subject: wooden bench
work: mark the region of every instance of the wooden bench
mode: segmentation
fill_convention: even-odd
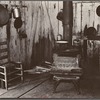
[[[15,80],[16,79],[20,78],[22,82],[23,80],[23,67],[21,62],[18,62],[10,61],[9,48],[8,41],[6,40],[0,40],[0,78],[1,86],[2,88],[6,88],[8,90],[9,83]]]

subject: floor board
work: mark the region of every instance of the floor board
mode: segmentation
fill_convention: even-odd
[[[32,89],[39,85],[43,82],[49,78],[47,77],[43,77],[45,78],[39,78],[31,80],[29,80],[25,82],[24,83],[19,85],[20,86],[16,86],[15,88],[10,89],[6,92],[0,95],[0,98],[18,98],[22,95],[26,93]]]
[[[85,88],[79,96],[77,93],[77,92],[74,87],[73,84],[69,83],[61,83],[57,88],[56,93],[53,93],[53,82],[48,80],[44,82],[40,85],[34,89],[33,89],[27,93],[20,97],[21,98],[93,98],[92,94],[88,91],[86,91]]]
[[[0,98],[90,98],[88,99],[96,98],[100,98],[100,82],[97,80],[96,79],[94,80],[89,79],[81,80],[80,84],[81,86],[81,94],[77,94],[77,92],[73,84],[71,83],[60,83],[56,90],[56,93],[53,93],[53,88],[54,82],[50,76],[48,75],[43,75],[45,76],[39,75],[40,76],[30,75],[32,76],[27,76],[27,78],[23,84],[20,84],[17,86],[8,90],[9,91],[5,91],[5,89],[1,89],[0,93],[1,92],[2,92],[0,96]]]

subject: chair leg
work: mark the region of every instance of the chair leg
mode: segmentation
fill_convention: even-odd
[[[3,88],[5,88],[4,84],[4,81],[1,80],[1,88],[5,89]]]
[[[23,75],[23,68],[22,64],[20,64],[21,72],[21,82],[25,81],[24,80]]]
[[[4,74],[5,80],[5,86],[6,90],[8,90],[8,86],[7,77],[7,69],[5,67],[4,70],[5,76]]]
[[[8,84],[6,80],[5,82],[5,87],[7,91],[8,89]]]

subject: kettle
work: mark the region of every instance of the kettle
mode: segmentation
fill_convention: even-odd
[[[21,13],[19,8],[17,7],[16,6],[13,10],[13,17],[16,18],[21,17]]]
[[[62,35],[60,34],[57,35],[57,40],[60,41],[58,40],[62,40]]]

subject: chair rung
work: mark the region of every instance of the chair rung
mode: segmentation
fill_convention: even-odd
[[[4,68],[2,69],[6,68],[4,66],[0,66],[0,68]]]
[[[0,56],[0,60],[8,58],[8,55],[6,55],[1,57]]]
[[[22,70],[22,68],[16,68],[14,69]]]
[[[21,76],[23,75],[21,74],[15,74]]]
[[[9,82],[20,77],[21,76],[17,76],[13,78],[8,80],[8,82]]]
[[[19,72],[19,70],[18,70],[11,72],[6,75],[10,75],[14,73]]]
[[[5,75],[3,72],[0,72],[0,74]]]
[[[6,62],[4,62],[0,64],[2,66],[9,63],[8,61]]]
[[[7,45],[7,41],[3,41],[5,42],[0,42],[0,45]]]
[[[7,52],[8,52],[8,49],[6,48],[4,49],[0,49],[0,53]]]
[[[5,79],[0,78],[0,80],[5,81]]]

